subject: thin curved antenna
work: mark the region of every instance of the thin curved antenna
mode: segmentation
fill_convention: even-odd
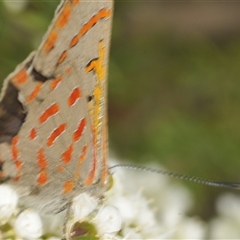
[[[187,181],[195,182],[200,184],[205,185],[216,187],[220,187],[224,188],[240,190],[240,183],[234,182],[221,182],[195,177],[178,174],[162,170],[160,170],[148,167],[132,165],[130,164],[119,164],[108,168],[111,170],[115,168],[124,168],[136,170],[145,171],[160,174],[158,175],[163,175],[178,179],[184,180]]]

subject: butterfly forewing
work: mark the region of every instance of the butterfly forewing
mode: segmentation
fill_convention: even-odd
[[[106,160],[107,156],[106,77],[108,61],[110,32],[111,28],[112,1],[100,2],[78,1],[63,1],[39,49],[33,54],[9,76],[5,85],[12,84],[18,92],[18,99],[25,115],[17,133],[12,139],[8,149],[8,154],[0,154],[3,165],[2,177],[11,176],[10,182],[24,197],[25,202],[46,212],[57,212],[70,202],[73,197],[83,191],[99,192],[104,186],[107,176]],[[0,117],[0,125],[3,123]],[[0,146],[2,151],[4,145]]]

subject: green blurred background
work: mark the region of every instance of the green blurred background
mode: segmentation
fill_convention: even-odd
[[[239,171],[240,167],[240,40],[240,3],[220,2],[184,2],[116,1],[115,8],[109,75],[109,118],[110,148],[113,153],[128,162],[132,161],[139,164],[156,161],[171,171],[179,173],[222,181],[240,181]],[[22,10],[14,10],[0,1],[0,79],[4,79],[28,54],[38,46],[51,20],[58,1],[26,1]],[[199,214],[206,220],[214,214],[213,204],[217,196],[226,190],[216,189],[191,183],[186,183],[195,195],[196,203],[193,210],[190,214]],[[14,7],[23,2],[9,2]]]

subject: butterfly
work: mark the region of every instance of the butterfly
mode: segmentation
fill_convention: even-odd
[[[75,196],[82,192],[89,192],[95,195],[100,195],[107,187],[108,173],[107,161],[108,155],[107,124],[106,101],[108,60],[113,8],[113,1],[89,1],[71,0],[61,2],[55,13],[54,18],[39,48],[28,56],[5,80],[1,95],[0,110],[0,181],[9,183],[19,194],[25,205],[39,210],[44,213],[57,213],[67,208]]]

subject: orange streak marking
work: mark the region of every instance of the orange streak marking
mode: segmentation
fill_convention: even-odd
[[[44,154],[44,149],[42,148],[40,148],[37,154],[37,163],[40,168],[45,169],[48,165],[47,161]]]
[[[50,117],[56,114],[59,110],[59,106],[55,103],[53,104],[45,110],[39,118],[39,122],[42,123],[46,122]]]
[[[19,151],[18,153],[18,150],[16,146],[12,146],[12,157],[15,161],[17,159],[18,155]]]
[[[60,124],[50,135],[47,140],[47,146],[51,146],[53,145],[55,140],[64,132],[66,128],[66,124],[64,123],[62,124]]]
[[[82,153],[79,158],[79,163],[81,164],[84,160],[85,159],[88,147],[89,146],[85,145],[84,146],[82,150]]]
[[[58,34],[53,28],[49,35],[46,42],[45,43],[43,47],[43,49],[47,52],[48,52],[52,49],[53,49],[55,43],[58,37]]]
[[[62,81],[62,77],[59,77],[55,79],[51,82],[50,89],[53,90],[56,88],[57,88],[57,87],[60,83]]]
[[[11,144],[12,143],[14,145],[16,145],[17,144],[19,140],[18,136],[17,136],[13,137]]]
[[[22,166],[23,164],[24,163],[18,160],[15,161],[15,166],[17,170],[21,170],[20,169]]]
[[[81,1],[79,0],[73,0],[73,4],[76,5]]]
[[[95,59],[90,62],[89,63],[86,67],[85,70],[87,72],[89,72],[95,69],[97,65],[97,61],[99,61]]]
[[[74,175],[74,179],[76,183],[79,178],[81,173],[81,166],[86,156],[87,151],[88,147],[87,145],[84,145],[82,149],[82,152],[79,158],[79,159],[76,170]]]
[[[32,140],[36,138],[37,136],[37,132],[35,128],[32,128],[29,133],[29,138]]]
[[[65,50],[61,55],[58,60],[57,65],[61,64],[66,58],[67,56],[67,51]]]
[[[103,9],[102,9],[95,15],[85,24],[83,26],[80,30],[78,34],[73,38],[69,46],[72,47],[76,45],[82,36],[86,34],[98,21],[104,18],[107,18],[111,16],[111,10]]]
[[[82,28],[79,33],[79,39],[86,34],[89,29],[89,28],[88,24],[85,24]]]
[[[76,87],[76,88],[73,89],[69,97],[68,98],[68,104],[69,106],[73,106],[77,101],[77,100],[81,98],[81,94],[80,89]]]
[[[19,152],[17,146],[16,146],[18,142],[19,139],[18,136],[16,136],[12,139],[11,146],[12,158],[15,160],[17,160]]]
[[[41,170],[38,176],[37,180],[38,184],[42,185],[46,183],[48,177],[47,176],[46,170],[44,169],[42,170]]]
[[[75,36],[74,36],[72,40],[71,41],[70,45],[68,46],[72,47],[75,46],[78,42],[81,36],[79,34]]]
[[[71,144],[67,149],[65,152],[63,152],[61,156],[62,158],[63,163],[67,164],[68,163],[71,161],[73,150],[73,145]]]
[[[64,183],[63,192],[64,193],[68,193],[72,191],[74,187],[74,185],[73,181],[67,181]]]
[[[93,183],[95,174],[96,172],[97,163],[96,156],[97,145],[96,140],[96,131],[95,133],[94,129],[92,130],[93,134],[93,155],[92,168],[87,178],[84,182],[85,185],[91,185]]]
[[[32,92],[26,99],[26,103],[30,102],[36,98],[40,91],[43,85],[43,83],[38,83],[37,85]]]
[[[71,13],[70,3],[68,1],[64,7],[56,22],[56,27],[62,28],[68,23]]]
[[[14,162],[15,167],[17,171],[15,178],[14,176],[14,181],[18,181],[20,178],[20,176],[19,176],[21,168],[23,164],[23,162],[19,160],[18,156],[19,154],[19,148],[18,150],[17,145],[19,140],[18,136],[17,136],[13,137],[13,138],[11,142],[11,149],[12,159]]]
[[[87,119],[83,118],[80,123],[78,127],[74,132],[73,136],[73,140],[74,142],[78,141],[81,137],[86,126],[86,120]]]
[[[27,82],[28,76],[26,69],[22,69],[17,75],[12,78],[12,82],[16,84],[22,84]]]
[[[20,177],[21,176],[16,176],[16,178],[15,176],[13,180],[16,182],[19,181]]]
[[[85,185],[91,185],[93,183],[96,170],[96,159],[94,156],[92,168],[87,178],[84,182]]]

